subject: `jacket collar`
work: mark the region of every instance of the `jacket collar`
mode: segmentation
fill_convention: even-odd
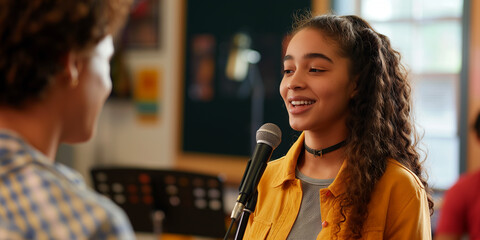
[[[272,181],[272,187],[278,187],[289,181],[296,180],[295,171],[298,159],[300,155],[304,149],[304,144],[305,134],[306,133],[302,132],[298,139],[292,146],[284,157],[282,163],[276,176]],[[345,191],[345,180],[341,180],[346,178],[346,172],[344,172],[345,166],[346,168],[347,161],[343,161],[342,165],[337,176],[333,182],[328,188],[334,196],[342,195]]]

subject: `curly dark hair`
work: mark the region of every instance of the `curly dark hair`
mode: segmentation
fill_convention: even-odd
[[[356,94],[349,103],[350,114],[346,124],[350,134],[347,139],[346,153],[347,159],[345,171],[348,172],[346,194],[342,199],[340,213],[344,216],[343,221],[336,224],[338,234],[341,227],[341,223],[346,221],[347,227],[350,231],[350,238],[361,239],[364,222],[368,215],[367,206],[371,199],[371,195],[376,184],[385,172],[388,159],[393,158],[415,173],[427,190],[430,213],[433,214],[433,203],[425,176],[417,146],[419,139],[412,121],[411,102],[411,88],[407,78],[407,72],[400,61],[400,53],[392,49],[389,39],[385,36],[377,32],[364,20],[357,16],[339,16],[328,14],[314,17],[307,15],[298,16],[294,27],[293,34],[305,28],[317,29],[335,42],[340,50],[341,55],[351,60],[350,76],[357,78],[356,89]],[[345,219],[348,210],[348,220]]]
[[[47,87],[52,76],[56,74],[62,69],[61,60],[69,51],[81,51],[93,46],[109,34],[114,34],[122,25],[128,13],[131,0],[78,0],[74,1],[66,0],[6,0],[0,2],[0,105],[20,107],[28,100],[35,100],[41,97]]]

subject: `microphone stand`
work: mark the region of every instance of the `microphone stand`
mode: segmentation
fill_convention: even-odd
[[[251,135],[255,140],[256,132],[257,128],[262,125],[264,114],[264,107],[265,91],[263,82],[257,63],[251,63],[249,68],[249,72],[248,76],[251,82],[251,89],[252,93],[251,100]],[[257,141],[252,141],[252,149],[254,149]]]
[[[237,227],[237,229],[234,240],[242,240],[247,226],[250,215],[255,209],[257,201],[257,196],[258,194],[256,190],[255,193],[252,197],[247,203],[239,221]]]
[[[235,234],[234,239],[243,239],[243,235],[247,225],[249,216],[251,212],[255,209],[257,197],[257,193],[255,190],[255,192],[251,199],[245,203],[245,207],[237,223],[237,229]],[[243,183],[244,185],[246,175],[249,169],[253,159],[249,159],[246,166],[244,173],[241,180],[239,190],[242,189]],[[225,235],[224,240],[228,239],[228,237],[233,226],[236,221],[236,219],[235,218],[231,218],[231,223]]]

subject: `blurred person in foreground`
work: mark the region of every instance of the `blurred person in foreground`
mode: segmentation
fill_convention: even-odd
[[[134,235],[127,217],[115,204],[88,188],[79,174],[70,168],[54,162],[59,143],[76,143],[88,141],[94,133],[100,111],[112,88],[109,72],[109,60],[114,51],[112,37],[117,32],[124,22],[129,10],[130,0],[0,0],[0,239],[133,239]]]
[[[462,175],[459,179],[445,194],[443,204],[440,211],[440,215],[435,233],[435,240],[452,240],[461,239],[464,234],[468,234],[470,240],[480,240],[480,170],[473,172]],[[475,134],[479,144],[480,142],[480,113],[479,113],[474,124]]]
[[[297,21],[284,58],[284,75],[279,89],[288,113],[290,126],[302,134],[284,157],[269,163],[259,183],[256,209],[250,217],[245,234],[245,239],[372,239],[431,239],[430,216],[433,206],[417,147],[416,133],[411,117],[411,91],[405,70],[400,62],[400,54],[391,47],[389,39],[376,31],[364,20],[357,16],[324,15],[313,17],[307,15]]]

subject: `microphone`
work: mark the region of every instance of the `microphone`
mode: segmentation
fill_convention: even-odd
[[[273,151],[281,142],[281,131],[279,127],[272,123],[266,123],[257,130],[256,135],[256,140],[257,144],[255,148],[251,162],[247,166],[247,168],[239,190],[239,194],[235,205],[232,211],[231,216],[232,219],[237,219],[245,207],[245,204],[251,199],[255,192],[259,181],[265,169]]]

